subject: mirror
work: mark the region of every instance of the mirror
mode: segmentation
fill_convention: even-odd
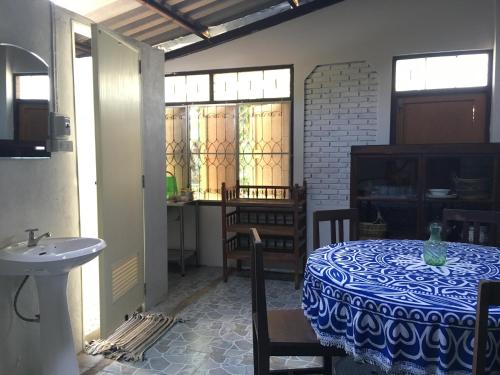
[[[8,44],[0,43],[0,157],[47,157],[51,155],[46,149],[46,143],[49,138],[50,82],[47,63],[34,54],[20,47]]]

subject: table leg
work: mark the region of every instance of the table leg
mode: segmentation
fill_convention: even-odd
[[[184,276],[185,274],[185,270],[184,249],[184,208],[182,205],[180,208],[179,206],[180,214],[180,255],[181,275]]]
[[[195,201],[195,218],[196,234],[195,232],[196,238],[196,242],[195,246],[196,254],[195,253],[196,261],[196,266],[199,266],[200,256],[199,235],[200,237],[199,228],[199,215],[200,213],[199,202]]]

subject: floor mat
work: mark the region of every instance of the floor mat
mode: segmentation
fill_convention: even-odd
[[[102,354],[107,358],[117,360],[119,359],[129,361],[139,361],[144,359],[144,352],[154,344],[167,330],[173,326],[176,320],[170,316],[163,313],[135,313],[130,319],[126,321],[119,327],[106,339],[101,339],[93,341],[85,347],[86,354],[97,355]]]

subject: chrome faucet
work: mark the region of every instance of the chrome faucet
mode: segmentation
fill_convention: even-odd
[[[38,228],[33,228],[35,229],[27,229],[24,231],[29,233],[28,243],[27,244],[28,247],[32,247],[37,246],[38,243],[42,238],[47,237],[51,237],[51,233],[49,232],[44,233],[39,236],[35,237],[35,232],[38,231]]]

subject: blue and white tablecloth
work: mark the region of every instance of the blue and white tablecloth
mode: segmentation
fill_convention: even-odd
[[[375,364],[392,373],[427,374],[471,374],[477,288],[480,279],[500,280],[500,249],[459,243],[449,243],[446,265],[439,267],[425,265],[422,254],[423,241],[370,240],[340,243],[316,250],[308,258],[304,279],[303,308],[322,344],[341,347],[359,359]],[[490,313],[490,335],[487,349],[489,373],[500,372],[500,308],[491,308]]]

